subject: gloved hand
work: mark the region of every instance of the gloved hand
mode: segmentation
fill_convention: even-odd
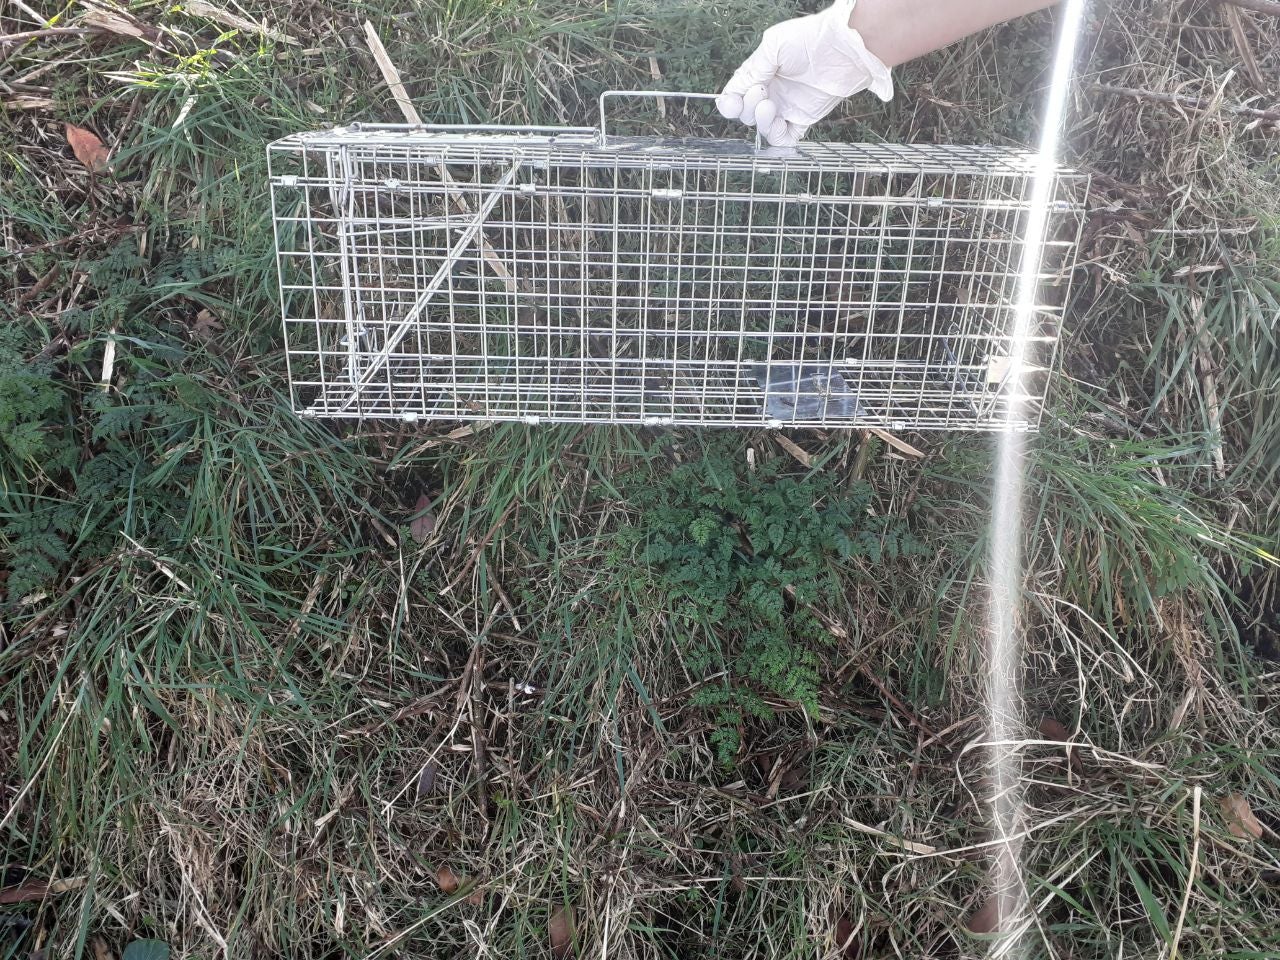
[[[719,112],[726,118],[739,119],[749,126],[758,126],[766,141],[775,146],[795,146],[812,124],[830,112],[841,99],[868,88],[884,101],[891,99],[893,91],[889,68],[866,48],[859,33],[848,24],[856,0],[835,0],[833,5],[820,13],[783,22],[764,30],[761,44],[733,75],[716,101]]]

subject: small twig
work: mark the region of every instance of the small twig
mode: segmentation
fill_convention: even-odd
[[[1200,835],[1201,785],[1196,785],[1193,789],[1192,797],[1193,815],[1193,838],[1191,858],[1187,881],[1177,920],[1172,937],[1169,960],[1177,960],[1179,942],[1187,913],[1192,889],[1197,875]]]
[[[10,3],[29,16],[36,22],[41,23],[48,23],[48,19],[30,6],[22,0],[10,0]]]
[[[32,94],[18,94],[2,102],[5,109],[11,111],[40,110],[50,109],[55,105],[55,101],[50,97]]]
[[[483,632],[477,639],[472,655],[468,679],[462,689],[467,695],[466,710],[471,730],[471,763],[476,786],[478,811],[485,824],[485,835],[489,829],[489,821],[487,788],[488,774],[488,748],[486,730],[479,712],[480,707],[478,694],[483,693],[483,674],[485,663],[484,651],[485,637]]]
[[[1202,298],[1193,292],[1190,298],[1194,316],[1197,321],[1197,328],[1194,334],[1195,341],[1192,347],[1196,367],[1199,371],[1204,392],[1213,446],[1215,474],[1219,480],[1225,480],[1227,474],[1222,439],[1222,417],[1207,321],[1204,316]]]
[[[66,36],[88,36],[102,33],[100,29],[81,27],[50,27],[4,35],[0,35],[0,64],[4,63],[18,52],[26,42],[33,41],[49,37]]]
[[[1280,17],[1280,3],[1275,0],[1221,0],[1226,4],[1264,14]]]
[[[453,696],[453,712],[461,716],[471,699],[471,686],[475,681],[476,672],[483,668],[484,660],[484,655],[481,649],[484,645],[486,631],[482,631],[476,635],[475,643],[471,645],[471,653],[467,653],[467,661],[462,668],[462,676],[458,678],[458,690]]]
[[[48,881],[36,880],[28,880],[18,884],[0,889],[0,905],[18,904],[45,900],[51,896],[56,896],[82,889],[87,883],[87,877],[81,876]]]
[[[120,534],[134,547],[133,556],[143,557],[150,560],[155,569],[189,593],[193,593],[192,588],[152,551],[127,534]]]
[[[185,12],[189,15],[208,19],[247,33],[256,33],[266,38],[290,45],[301,45],[298,40],[289,35],[215,6],[205,0],[186,0],[183,6]]]
[[[58,277],[61,272],[61,263],[55,263],[35,284],[18,297],[17,305],[20,306],[44,293]]]
[[[18,43],[30,40],[53,36],[70,36],[85,35],[100,32],[96,29],[80,27],[50,27],[4,35],[0,35],[0,44]]]
[[[47,73],[58,69],[71,60],[72,56],[51,58],[34,67],[10,82],[15,87],[19,85],[32,86],[35,80]]]
[[[485,548],[516,508],[518,502],[513,500],[508,506],[503,513],[485,533],[475,546],[467,562],[444,588],[438,592],[442,595],[449,593],[475,566]]]
[[[1234,42],[1241,57],[1245,71],[1249,78],[1252,85],[1260,92],[1266,92],[1267,86],[1261,72],[1254,53],[1244,30],[1244,23],[1243,18],[1238,8],[1230,4],[1224,4],[1222,9],[1229,26]]]
[[[894,845],[913,853],[923,856],[931,855],[937,852],[937,847],[932,845],[909,840],[845,816],[842,822],[850,828],[858,832],[883,839]]]
[[[402,797],[418,783],[426,766],[434,762],[438,756],[451,741],[461,724],[472,694],[472,687],[478,664],[482,664],[482,647],[492,622],[492,616],[490,620],[476,637],[471,651],[457,682],[454,716],[452,726],[436,744],[424,762],[413,775],[383,806],[382,815],[388,816]],[[395,716],[383,724],[394,722]],[[434,697],[443,691],[437,691]],[[362,729],[354,732],[365,732]]]
[[[820,620],[832,637],[838,640],[844,640],[848,638],[848,630],[841,624],[823,612],[813,605],[799,599],[794,586],[789,584],[783,588],[784,594],[793,602],[802,606]]]
[[[779,432],[773,436],[777,443],[795,459],[806,468],[812,468],[813,464],[812,456],[783,434]]]
[[[397,68],[391,60],[375,29],[370,21],[365,21],[364,28],[367,44],[391,93],[407,122],[414,124],[422,124],[421,119],[409,98]]]
[[[859,671],[904,718],[927,736],[930,741],[936,741],[939,735],[923,722],[895,695],[891,692],[866,664],[859,666]]]
[[[430,694],[416,699],[410,703],[401,707],[388,717],[377,720],[343,733],[344,736],[369,735],[407,720],[431,713],[438,708],[440,699],[448,690],[448,684]]]
[[[139,233],[144,229],[139,225],[124,225],[117,223],[106,227],[96,226],[74,233],[54,241],[25,246],[5,253],[10,256],[23,256],[38,252],[61,248],[81,240],[87,240],[100,242],[115,237]]]
[[[366,21],[364,27],[367,44],[391,93],[408,123],[417,125],[423,122],[409,98],[400,75],[370,21]],[[482,230],[478,238],[482,256],[488,266],[503,283],[509,293],[514,294],[518,292],[515,280]],[[462,216],[469,217],[473,214],[464,194],[456,188],[456,184],[442,160],[437,168],[446,187],[446,195]]]
[[[523,629],[512,602],[503,587],[499,579],[493,574],[493,569],[485,562],[484,567],[488,582],[492,585],[503,607],[508,615],[517,634],[521,633]]]
[[[152,47],[158,46],[157,41],[161,36],[160,29],[124,11],[97,5],[87,0],[82,0],[82,10],[76,25],[94,28],[104,33],[130,39],[140,40]]]
[[[41,363],[54,357],[60,356],[68,350],[71,344],[65,333],[59,333],[36,354],[30,361],[33,364]]]
[[[315,833],[307,848],[308,855],[313,855],[321,842],[327,834],[333,822],[354,794],[356,783],[354,779],[348,784],[339,790],[335,805],[314,822]]]
[[[100,379],[100,386],[103,391],[109,391],[113,377],[116,353],[117,336],[117,329],[113,326],[109,332],[104,345],[102,368]]]
[[[287,628],[281,641],[281,646],[285,646],[300,632],[303,621],[309,614],[318,600],[319,594],[325,583],[327,578],[325,574],[321,574],[313,582],[298,612],[297,616],[293,618]]]
[[[1146,100],[1203,112],[1212,110],[1215,106],[1213,102],[1202,98],[1105,84],[1095,84],[1088,87],[1091,91]],[[1280,109],[1260,109],[1234,104],[1221,104],[1221,109],[1228,113],[1271,122],[1280,122]]]
[[[971,723],[978,721],[982,716],[974,714],[963,718],[945,727],[932,737],[920,742],[917,748],[917,752],[923,752],[924,749],[939,741],[951,733]]]
[[[964,855],[1007,845],[1015,841],[1022,841],[1034,833],[1045,830],[1060,823],[1078,818],[1083,823],[1118,812],[1119,807],[1111,806],[1091,810],[1086,808],[1075,808],[1042,821],[1033,822],[1015,833],[1000,837],[956,847],[937,849],[935,853],[921,856],[935,856],[947,858],[958,858]]]
[[[889,446],[905,456],[916,459],[923,459],[925,454],[904,440],[882,429],[872,427],[868,428],[868,432],[882,440]]]
[[[648,55],[648,61],[651,79],[655,81],[655,85],[660,85],[663,78],[660,69],[656,56]],[[666,103],[664,97],[660,96],[656,98],[656,106],[660,116],[664,119],[666,118]]]

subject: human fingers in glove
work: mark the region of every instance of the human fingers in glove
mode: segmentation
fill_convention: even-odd
[[[830,112],[841,99],[867,89],[886,101],[893,96],[891,68],[999,22],[1051,5],[1057,0],[838,0],[817,14],[784,21],[765,30],[760,45],[733,75],[716,101],[721,115],[757,127],[769,144],[794,147],[816,121]]]

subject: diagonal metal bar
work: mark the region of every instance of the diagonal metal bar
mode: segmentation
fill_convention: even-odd
[[[521,165],[521,161],[518,157],[509,170],[495,183],[471,221],[447,252],[442,262],[402,321],[388,337],[379,352],[372,358],[370,366],[362,376],[349,397],[342,405],[339,412],[345,412],[360,396],[362,391],[389,360],[391,353],[414,325],[430,301],[447,279],[453,267],[464,251],[480,233],[486,218],[501,197],[504,189],[512,183]]]

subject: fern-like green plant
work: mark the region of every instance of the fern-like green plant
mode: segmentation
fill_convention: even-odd
[[[50,455],[49,421],[63,407],[63,392],[55,380],[50,361],[38,359],[29,360],[23,356],[16,327],[7,322],[0,329],[0,446],[6,456],[16,462],[43,460]]]
[[[78,518],[76,512],[68,503],[44,502],[30,496],[10,495],[3,496],[0,507],[4,512],[4,519],[0,529],[9,555],[8,578],[5,586],[8,597],[15,601],[34,593],[47,584],[70,558],[67,540],[75,529]]]
[[[50,333],[31,323],[11,304],[0,304],[0,613],[51,587],[75,563],[83,563],[119,547],[125,526],[161,549],[181,536],[176,521],[190,495],[194,465],[185,463],[181,445],[216,400],[180,369],[186,360],[182,339],[152,307],[174,288],[197,281],[206,265],[195,252],[178,257],[155,274],[132,239],[113,245],[99,258],[78,263],[87,281],[80,307],[60,313],[57,324],[71,347],[59,353],[49,349]],[[119,344],[111,390],[103,391],[95,380],[101,362],[86,363],[110,336]]]
[[[712,739],[721,760],[730,763],[740,747],[740,729],[747,720],[770,716],[763,694],[778,695],[816,713],[821,649],[831,639],[813,610],[838,597],[841,570],[858,557],[878,564],[920,549],[902,521],[869,513],[873,490],[864,482],[842,482],[826,473],[792,474],[776,459],[752,472],[742,468],[741,443],[731,435],[712,439],[702,456],[664,473],[637,472],[623,478],[623,491],[638,513],[638,523],[623,534],[624,555],[637,556],[673,610],[683,635],[696,638],[685,645],[686,665],[693,671],[727,669],[726,682],[699,690],[693,702],[711,711],[714,728]]]

